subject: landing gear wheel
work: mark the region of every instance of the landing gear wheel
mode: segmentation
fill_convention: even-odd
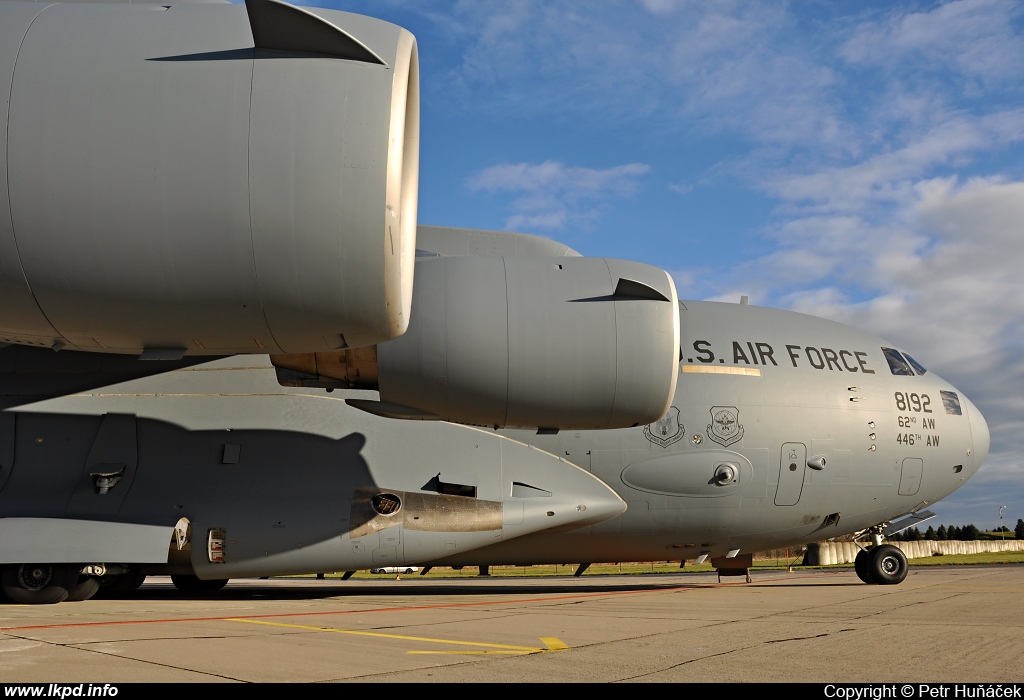
[[[107,599],[119,599],[127,596],[140,587],[146,578],[146,575],[129,569],[128,573],[116,575],[107,575],[100,578],[99,582],[100,588],[95,597]]]
[[[908,565],[906,557],[900,549],[892,545],[881,545],[872,549],[868,570],[872,578],[879,584],[888,585],[898,584],[904,580],[908,573]]]
[[[84,601],[93,597],[100,590],[100,577],[80,575],[77,583],[69,589],[69,593],[66,602],[80,601]]]
[[[210,593],[221,589],[228,583],[228,579],[208,580],[203,580],[193,575],[185,575],[177,574],[171,576],[172,582],[180,591],[194,593]]]
[[[870,568],[871,552],[873,551],[869,549],[867,550],[860,550],[856,556],[855,561],[855,571],[858,577],[866,584],[873,584],[878,583],[871,577]]]
[[[13,564],[4,566],[0,576],[0,587],[7,598],[14,603],[29,604],[50,604],[62,602],[68,598],[69,592],[77,583],[79,574],[77,566],[63,564]]]

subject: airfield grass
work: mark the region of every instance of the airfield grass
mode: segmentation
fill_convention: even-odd
[[[1024,552],[1017,552],[994,552],[969,555],[943,555],[911,559],[908,562],[913,566],[946,565],[991,564],[1024,564]]]
[[[680,569],[680,562],[640,562],[605,564],[592,564],[582,576],[706,573],[714,572],[714,568],[708,563],[697,565],[690,562]],[[1024,564],[1024,552],[998,552],[967,555],[942,555],[908,560],[911,566],[999,564]],[[535,565],[531,566],[490,566],[489,573],[490,578],[513,577],[561,577],[574,575],[577,565]],[[788,560],[780,558],[755,560],[750,572],[765,571],[827,569],[849,569],[853,567],[852,563],[823,566],[802,566],[802,557],[795,557]],[[478,568],[468,566],[458,570],[447,567],[434,567],[423,577],[420,572],[401,575],[405,578],[470,579],[479,577]],[[368,571],[359,571],[350,578],[355,579],[379,579],[394,578],[397,574],[372,574]],[[327,573],[326,578],[331,579],[340,578],[342,573]]]

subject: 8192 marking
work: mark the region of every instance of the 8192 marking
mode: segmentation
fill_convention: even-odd
[[[930,407],[931,401],[930,397],[926,394],[919,395],[915,393],[894,392],[897,409],[900,411],[910,411],[928,413],[932,413]]]

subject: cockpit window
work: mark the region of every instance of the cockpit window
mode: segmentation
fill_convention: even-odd
[[[952,415],[962,415],[962,411],[958,395],[955,392],[942,390],[940,393],[945,410],[946,413]]]
[[[912,357],[908,354],[904,352],[903,356],[912,367],[913,367],[917,374],[922,376],[926,374],[928,370],[925,368]]]
[[[895,349],[891,348],[881,347],[882,351],[893,375],[902,376],[914,376],[914,372],[900,353]]]

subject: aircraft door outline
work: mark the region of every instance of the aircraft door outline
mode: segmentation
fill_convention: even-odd
[[[404,554],[402,543],[402,524],[395,524],[397,525],[380,530],[378,534],[379,540],[378,547],[373,550],[371,554],[374,563],[387,565],[396,564],[403,560]]]
[[[807,455],[807,449],[804,443],[784,443],[781,448],[777,491],[774,503],[779,506],[792,506],[798,504],[802,491],[806,469]]]
[[[901,476],[898,491],[899,495],[913,496],[917,494],[920,489],[923,473],[923,459],[919,458],[905,458],[902,462]]]

